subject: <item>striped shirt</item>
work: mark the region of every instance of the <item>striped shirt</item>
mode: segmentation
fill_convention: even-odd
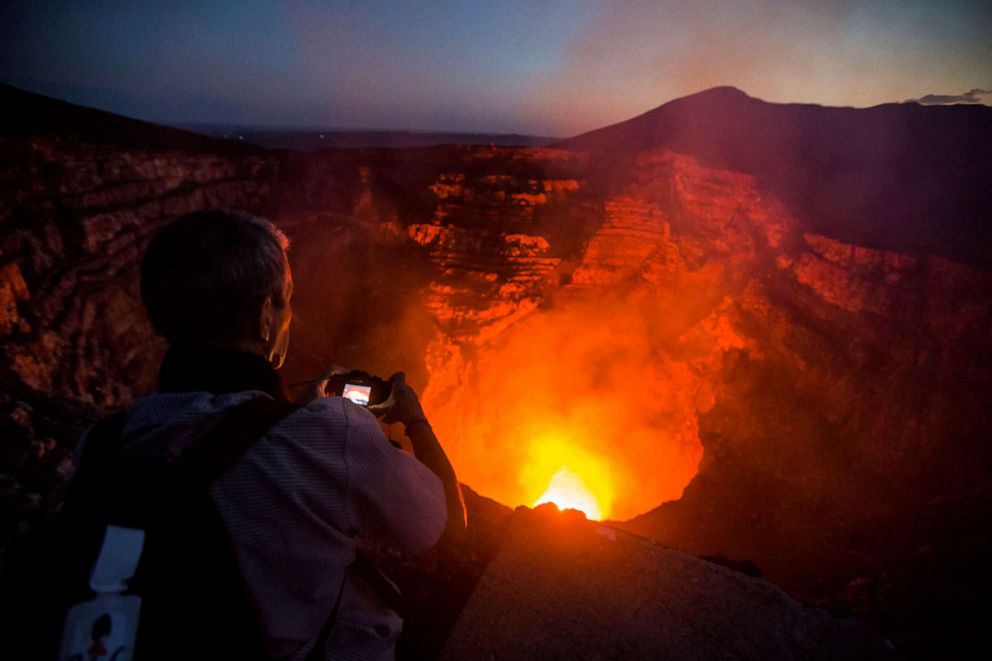
[[[391,659],[403,620],[386,607],[362,580],[345,572],[355,556],[355,535],[388,544],[412,553],[426,552],[437,543],[446,524],[445,496],[439,478],[410,454],[389,444],[373,414],[339,396],[316,399],[270,428],[209,490],[222,517],[271,657],[301,660],[307,653],[333,609],[344,581],[336,623],[325,650],[325,659]],[[270,396],[258,389],[217,395],[205,392],[165,392],[137,400],[128,411],[123,438],[125,455],[150,458],[182,454],[228,409],[252,397]]]

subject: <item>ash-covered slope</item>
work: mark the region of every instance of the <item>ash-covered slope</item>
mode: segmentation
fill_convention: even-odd
[[[992,198],[992,108],[981,105],[923,106],[914,103],[888,104],[862,109],[764,102],[731,87],[719,87],[671,101],[638,117],[555,143],[558,148],[600,152],[626,177],[630,160],[638,154],[660,148],[696,157],[704,165],[754,175],[760,186],[782,200],[813,231],[864,246],[913,252],[930,252],[987,266],[992,265],[992,227],[988,216]]]

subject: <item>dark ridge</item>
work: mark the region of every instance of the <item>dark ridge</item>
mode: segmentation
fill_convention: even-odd
[[[532,147],[547,146],[559,138],[513,134],[489,133],[467,133],[375,130],[305,129],[190,124],[178,126],[202,134],[232,140],[238,140],[270,148],[310,151],[331,148],[416,148],[449,145],[467,145]]]
[[[200,135],[185,130],[158,125],[55,99],[0,83],[0,105],[5,109],[0,118],[0,136],[43,136],[94,144],[110,144],[128,148],[199,151],[233,154],[259,153],[265,151],[262,147]]]
[[[922,106],[915,103],[886,104],[863,109],[767,103],[731,87],[718,87],[672,101],[635,118],[555,143],[557,148],[600,152],[617,167],[626,167],[643,151],[661,148],[698,158],[703,164],[754,175],[763,186],[782,200],[814,231],[862,245],[921,254],[932,253],[989,267],[992,262],[992,108],[980,105]]]

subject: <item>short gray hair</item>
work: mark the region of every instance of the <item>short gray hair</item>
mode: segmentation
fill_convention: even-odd
[[[149,244],[141,266],[141,295],[153,328],[171,344],[194,344],[206,342],[238,340],[250,334],[252,321],[268,295],[278,305],[285,305],[286,255],[290,243],[285,235],[269,221],[244,213],[219,210],[203,210],[184,215],[158,231]]]

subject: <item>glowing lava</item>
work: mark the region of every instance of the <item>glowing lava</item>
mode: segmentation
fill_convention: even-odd
[[[581,478],[566,467],[562,467],[551,479],[548,487],[533,505],[535,506],[546,503],[554,503],[560,510],[573,509],[581,511],[591,520],[598,520],[602,518],[602,513],[596,497],[587,487]]]
[[[625,521],[679,497],[695,474],[702,453],[696,413],[712,406],[712,389],[692,361],[675,360],[657,344],[676,331],[650,325],[659,319],[670,320],[676,305],[641,310],[641,303],[597,301],[571,301],[523,320],[498,341],[461,345],[438,340],[427,357],[431,378],[423,403],[461,481],[480,492],[508,506],[527,505],[547,500],[584,510],[590,518]],[[579,491],[591,493],[597,509],[559,497],[553,477],[565,467],[582,481]],[[698,355],[687,339],[679,350]]]

